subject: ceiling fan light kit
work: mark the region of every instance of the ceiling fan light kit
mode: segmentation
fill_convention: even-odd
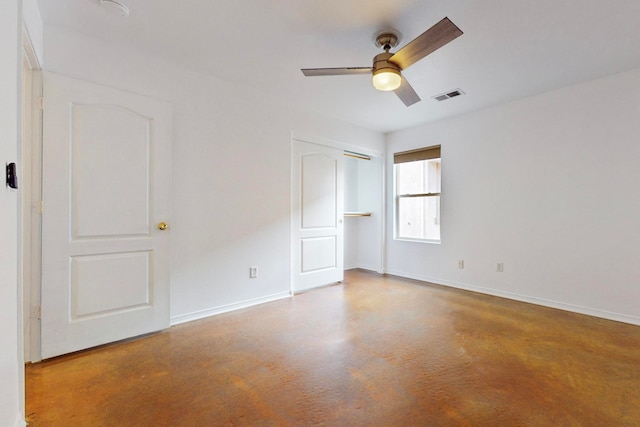
[[[451,21],[446,17],[394,53],[388,52],[398,44],[399,33],[391,31],[384,31],[375,35],[375,45],[386,51],[375,56],[372,67],[313,68],[301,70],[305,76],[328,76],[362,74],[372,73],[372,81],[375,88],[382,91],[393,91],[407,107],[421,100],[420,98],[406,79],[402,76],[401,72],[416,62],[462,35],[464,33]]]
[[[372,83],[375,88],[381,91],[391,91],[395,90],[400,87],[401,83],[401,77],[398,71],[389,70],[385,70],[373,74]]]
[[[374,58],[372,82],[375,88],[381,91],[393,91],[400,87],[402,81],[400,69],[397,65],[389,61],[389,59],[393,54],[386,52],[378,55]]]

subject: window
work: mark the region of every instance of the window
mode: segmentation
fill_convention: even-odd
[[[435,242],[440,242],[440,205],[441,183],[441,161],[440,146],[426,148],[394,154],[395,196],[395,238],[400,239]]]

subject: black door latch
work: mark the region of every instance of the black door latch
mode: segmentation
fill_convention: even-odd
[[[13,189],[17,189],[18,187],[16,165],[15,163],[10,163],[6,165],[6,185],[11,188]]]

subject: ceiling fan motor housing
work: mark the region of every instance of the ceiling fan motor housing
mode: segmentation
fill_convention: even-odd
[[[387,52],[379,54],[374,57],[373,66],[373,73],[374,75],[380,72],[389,70],[393,70],[400,74],[401,70],[399,66],[389,60],[394,54]]]

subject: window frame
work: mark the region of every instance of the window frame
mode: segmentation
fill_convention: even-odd
[[[394,153],[393,172],[394,218],[394,240],[436,244],[441,244],[442,235],[439,239],[416,238],[403,236],[399,235],[400,201],[404,199],[418,198],[427,199],[433,197],[439,197],[438,204],[438,217],[441,221],[441,196],[442,190],[441,186],[442,174],[442,168],[441,146],[438,145],[409,151]],[[439,173],[440,185],[440,192],[415,193],[398,194],[398,170],[397,165],[410,162],[419,161],[432,160],[435,159],[440,159],[440,169]]]

